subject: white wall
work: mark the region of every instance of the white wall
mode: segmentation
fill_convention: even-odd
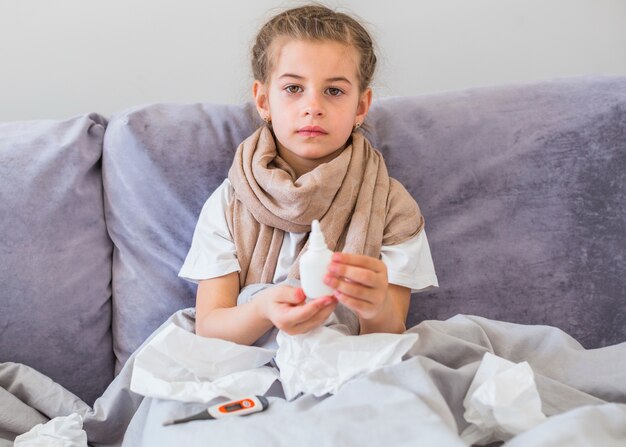
[[[196,102],[239,103],[249,99],[250,74],[248,50],[257,28],[278,8],[297,5],[302,2],[271,0],[232,0],[215,2],[204,0],[0,0],[0,121],[24,119],[63,118],[86,112],[98,112],[106,116],[129,106],[157,102]],[[626,74],[626,0],[414,0],[410,1],[378,0],[329,0],[324,3],[358,15],[368,23],[379,45],[381,65],[374,86],[378,96],[414,95],[430,92],[585,74]]]

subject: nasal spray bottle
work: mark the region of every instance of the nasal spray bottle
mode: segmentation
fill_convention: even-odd
[[[301,284],[306,296],[311,299],[332,295],[333,289],[324,283],[324,277],[327,272],[328,266],[331,261],[332,251],[328,249],[318,220],[312,221],[312,229],[309,238],[307,251],[301,256],[299,265]]]

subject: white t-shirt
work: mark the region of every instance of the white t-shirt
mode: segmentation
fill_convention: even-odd
[[[201,280],[209,279],[241,270],[237,258],[235,245],[227,224],[225,214],[234,196],[234,189],[227,179],[214,191],[205,203],[200,214],[194,233],[191,246],[183,265],[177,276],[196,283]],[[425,230],[423,229],[415,237],[396,245],[381,247],[381,259],[387,267],[388,279],[389,283],[411,288],[412,293],[438,287],[438,283]],[[282,244],[273,280],[274,285],[286,279],[290,268],[297,257],[297,245],[308,233],[292,233],[286,232]]]

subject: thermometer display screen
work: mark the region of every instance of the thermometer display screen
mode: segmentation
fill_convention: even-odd
[[[234,403],[229,405],[226,405],[223,407],[226,412],[230,412],[242,409],[243,408],[244,408],[242,404],[239,402]]]

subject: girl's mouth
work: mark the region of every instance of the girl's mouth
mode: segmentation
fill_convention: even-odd
[[[306,126],[298,130],[298,134],[304,136],[311,137],[318,136],[327,135],[328,132],[327,132],[322,128],[318,126]]]

